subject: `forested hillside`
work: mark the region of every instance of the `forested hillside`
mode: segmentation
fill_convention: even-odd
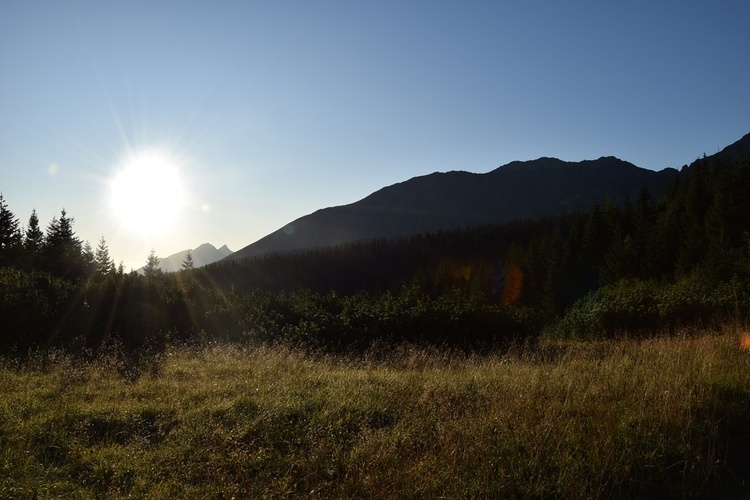
[[[627,196],[634,196],[643,185],[658,195],[663,194],[677,173],[674,169],[665,169],[658,172],[641,168],[614,157],[603,157],[596,160],[568,162],[553,158],[541,158],[525,162],[515,161],[483,174],[462,171],[438,172],[414,178],[383,188],[352,204],[322,209],[293,221],[284,227],[241,249],[227,260],[234,260],[271,254],[315,249],[385,238],[390,239],[491,224],[497,225],[514,221],[567,214],[575,210],[587,210],[595,203],[601,203],[608,197],[620,204]]]
[[[23,230],[4,198],[0,198],[0,345],[4,351],[26,352],[29,348],[52,346],[93,349],[114,341],[132,350],[162,347],[171,341],[213,338],[298,343],[336,349],[364,346],[379,339],[489,346],[537,336],[543,330],[567,336],[592,336],[648,332],[693,325],[708,326],[731,320],[745,320],[750,310],[750,163],[746,156],[741,160],[703,158],[677,176],[665,195],[655,200],[644,187],[636,198],[617,203],[610,199],[590,210],[563,216],[414,236],[398,240],[379,240],[311,251],[213,264],[203,269],[191,269],[189,261],[178,273],[164,274],[158,270],[158,256],[151,255],[143,277],[115,267],[103,238],[94,249],[75,235],[74,220],[64,211],[43,231],[34,212]]]

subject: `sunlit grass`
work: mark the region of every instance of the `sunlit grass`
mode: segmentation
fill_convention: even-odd
[[[547,341],[500,355],[478,356],[405,346],[378,349],[359,357],[326,357],[283,348],[220,346],[169,351],[159,364],[133,378],[113,358],[87,364],[64,356],[40,357],[21,366],[6,361],[0,372],[0,490],[8,497],[46,496],[252,497],[294,495],[333,497],[544,497],[587,498],[617,496],[740,496],[748,494],[750,434],[750,356],[740,348],[737,333],[666,338],[575,343]]]

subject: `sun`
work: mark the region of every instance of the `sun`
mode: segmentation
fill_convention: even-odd
[[[112,179],[110,196],[111,208],[122,224],[134,233],[144,236],[156,235],[172,228],[177,221],[184,207],[186,198],[180,170],[177,164],[169,154],[156,150],[146,150],[133,153],[123,161],[120,169]]]

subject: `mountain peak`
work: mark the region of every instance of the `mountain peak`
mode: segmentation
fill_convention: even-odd
[[[186,249],[163,258],[160,258],[159,268],[165,272],[175,272],[181,270],[183,263],[187,257],[188,252],[192,253],[194,267],[199,268],[220,260],[234,253],[225,245],[217,250],[215,246],[209,243],[204,243],[193,249]],[[142,272],[142,267],[138,272]]]

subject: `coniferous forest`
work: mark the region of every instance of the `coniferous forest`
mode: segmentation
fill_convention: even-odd
[[[543,331],[561,337],[588,338],[623,334],[640,336],[687,327],[708,327],[747,317],[750,306],[750,163],[701,160],[679,173],[665,196],[655,200],[644,187],[636,198],[617,205],[609,199],[587,211],[555,217],[363,243],[214,264],[196,270],[188,260],[179,273],[160,273],[157,255],[149,254],[143,276],[116,267],[103,237],[94,248],[76,237],[73,219],[64,210],[42,231],[35,211],[23,227],[5,199],[0,200],[0,284],[1,350],[22,355],[30,349],[52,347],[95,350],[114,341],[130,351],[164,348],[169,342],[206,339],[284,343],[334,350],[365,348],[374,341],[410,341],[439,345],[490,348],[506,345],[509,341],[532,340]]]

